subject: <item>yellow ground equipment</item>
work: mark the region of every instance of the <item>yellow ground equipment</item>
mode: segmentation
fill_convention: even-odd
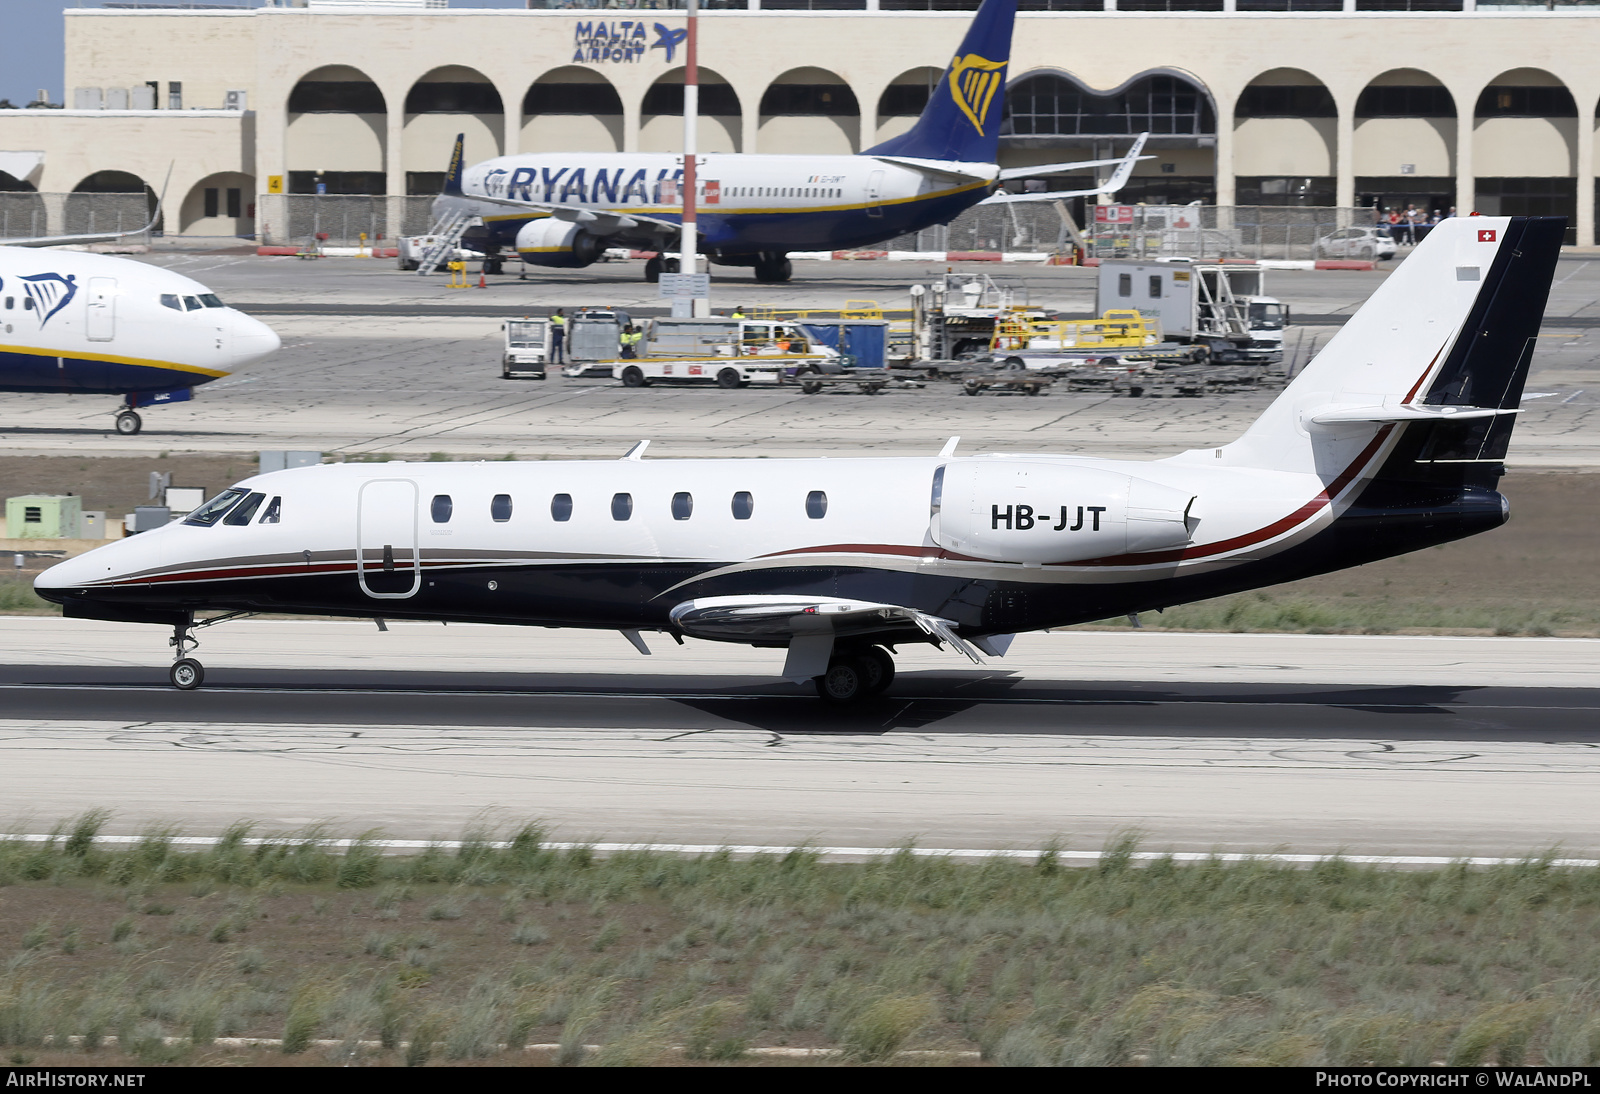
[[[1158,345],[1162,340],[1159,321],[1142,316],[1137,310],[1107,310],[1098,320],[1061,321],[1004,316],[996,320],[991,349],[995,354],[1028,350],[1039,352],[1070,350],[1134,349]]]

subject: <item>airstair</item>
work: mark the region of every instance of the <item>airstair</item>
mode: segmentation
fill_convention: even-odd
[[[431,229],[429,235],[432,239],[420,260],[417,271],[421,275],[429,275],[442,265],[454,258],[460,241],[466,230],[479,222],[477,217],[463,210],[456,210],[451,212]]]

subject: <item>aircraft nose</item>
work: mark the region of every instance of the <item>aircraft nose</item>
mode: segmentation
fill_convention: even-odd
[[[34,589],[42,598],[60,603],[65,591],[81,587],[94,578],[104,576],[107,567],[99,560],[87,561],[91,553],[67,559],[43,571],[34,579]]]
[[[265,357],[277,351],[281,345],[280,337],[269,327],[255,318],[230,308],[229,352],[230,364],[236,367]]]

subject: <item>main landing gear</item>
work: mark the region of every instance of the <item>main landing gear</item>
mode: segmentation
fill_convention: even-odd
[[[814,679],[819,698],[830,705],[845,706],[863,702],[880,694],[892,684],[895,676],[894,662],[889,652],[879,646],[868,646],[840,651],[831,659],[827,671]]]
[[[676,256],[665,256],[658,254],[646,261],[644,275],[647,283],[658,283],[662,273],[675,273],[679,271],[680,259]]]

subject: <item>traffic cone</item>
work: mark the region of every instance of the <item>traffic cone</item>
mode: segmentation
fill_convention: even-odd
[[[486,289],[487,287],[485,276],[480,270],[480,278],[477,287],[481,289]]]

